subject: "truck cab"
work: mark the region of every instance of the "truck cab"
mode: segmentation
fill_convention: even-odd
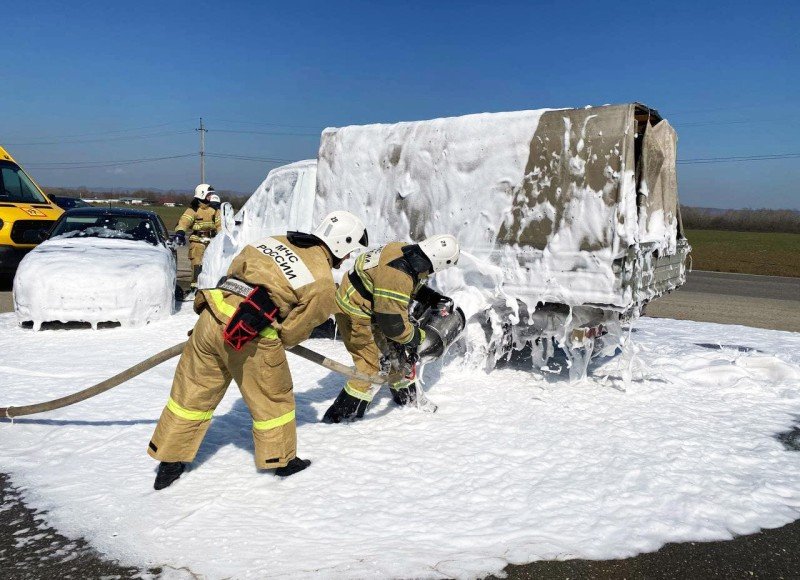
[[[14,272],[22,258],[43,239],[51,227],[64,211],[52,202],[3,147],[0,146],[0,275]]]

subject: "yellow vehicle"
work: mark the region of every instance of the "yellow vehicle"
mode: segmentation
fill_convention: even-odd
[[[21,168],[4,148],[0,146],[0,274],[14,272],[23,256],[40,242],[63,211],[45,195],[41,189]]]

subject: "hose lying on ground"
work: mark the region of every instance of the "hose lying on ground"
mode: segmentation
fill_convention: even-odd
[[[93,386],[67,396],[41,403],[16,407],[0,407],[0,417],[10,418],[40,413],[57,409],[77,403],[107,391],[178,355],[182,352],[186,342],[184,341],[154,355],[116,375]]]
[[[146,359],[118,374],[93,386],[67,396],[41,403],[23,406],[0,407],[0,418],[10,418],[41,413],[58,409],[80,402],[109,390],[180,354],[186,344],[185,340]],[[379,384],[386,383],[388,377],[366,375],[302,346],[297,346],[287,351],[349,378]]]

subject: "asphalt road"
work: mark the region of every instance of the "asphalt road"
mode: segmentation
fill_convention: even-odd
[[[754,578],[800,578],[800,520],[783,527],[722,542],[668,544],[656,552],[620,560],[599,561],[577,560],[539,562],[506,568],[507,577],[514,579],[611,578],[615,579]],[[647,315],[786,330],[800,332],[800,278],[782,278],[708,272],[692,272],[686,285],[679,290],[648,305]],[[46,514],[34,512],[25,506],[20,490],[12,486],[6,476],[0,473],[0,569],[5,579],[59,577],[65,578],[136,577],[140,572],[108,560],[96,552],[82,540],[69,540],[46,525]],[[0,280],[0,312],[12,311],[11,280]],[[189,269],[185,254],[179,255],[179,279],[182,286],[188,286]],[[149,570],[156,575],[162,570]]]
[[[661,297],[647,306],[646,315],[653,317],[662,317],[749,326],[761,328],[800,332],[800,278],[774,277],[698,271],[690,273],[684,286],[671,294]]]

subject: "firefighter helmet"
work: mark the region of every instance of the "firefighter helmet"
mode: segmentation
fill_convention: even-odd
[[[334,256],[339,259],[343,259],[351,252],[357,249],[368,247],[368,237],[365,225],[358,217],[346,211],[334,211],[324,217],[314,231],[313,234],[323,241]]]
[[[437,272],[445,269],[457,264],[459,258],[460,252],[458,241],[453,235],[446,234],[432,236],[419,243],[419,248],[430,261],[433,267],[433,272]]]

